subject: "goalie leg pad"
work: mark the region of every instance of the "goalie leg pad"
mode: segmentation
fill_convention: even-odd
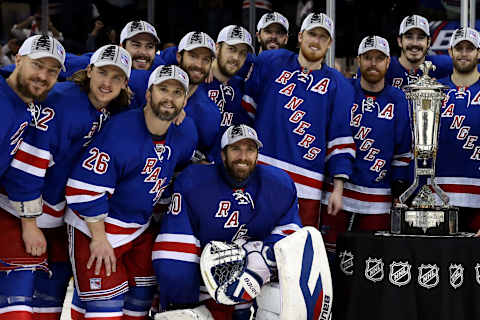
[[[190,309],[185,309],[170,311],[159,313],[155,315],[154,320],[214,320],[213,316],[207,308],[207,307],[202,305],[196,308]]]
[[[318,230],[312,227],[306,227],[277,242],[274,247],[278,270],[282,301],[281,315],[280,319],[284,320],[291,319],[313,319],[326,320],[331,318],[333,293],[331,276],[328,261],[321,234]]]

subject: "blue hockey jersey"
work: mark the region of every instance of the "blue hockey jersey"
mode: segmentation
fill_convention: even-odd
[[[298,213],[298,203],[294,184],[287,174],[276,168],[269,166],[258,165],[250,177],[245,187],[241,189],[234,189],[227,181],[223,164],[215,165],[193,165],[184,170],[174,183],[174,192],[169,212],[162,220],[161,229],[153,249],[153,262],[160,290],[160,302],[163,307],[172,304],[194,303],[199,301],[199,288],[201,284],[199,261],[202,249],[209,241],[216,240],[229,242],[241,238],[253,241],[259,240],[269,247],[267,255],[273,262],[273,245],[279,240],[299,229],[301,225]]]
[[[436,181],[439,185],[448,195],[450,199],[450,204],[461,207],[480,208],[480,143],[479,139],[480,133],[480,80],[469,87],[457,87],[448,76],[438,81],[450,87],[448,96],[441,110],[439,142],[436,166]]]
[[[368,214],[384,214],[390,211],[392,201],[391,190],[391,183],[395,180],[408,180],[409,170],[409,164],[412,158],[411,147],[412,140],[408,104],[404,93],[399,89],[388,85],[378,94],[367,93],[361,88],[360,79],[353,79],[352,83],[355,90],[355,102],[351,110],[351,116],[350,125],[354,133],[354,140],[356,144],[356,156],[353,166],[353,172],[348,181],[344,183],[343,200],[343,207],[346,211]],[[330,185],[329,192],[333,189]]]
[[[299,198],[320,199],[325,174],[350,176],[355,155],[355,145],[349,124],[350,110],[353,104],[353,88],[340,73],[324,64],[320,70],[310,70],[302,68],[298,61],[298,54],[283,49],[265,51],[257,56],[252,74],[246,83],[245,92],[242,103],[247,110],[255,117],[255,128],[264,146],[259,155],[259,161],[284,169],[295,181]]]
[[[57,227],[63,224],[63,215],[65,207],[65,187],[67,179],[74,162],[80,155],[83,148],[101,128],[108,118],[108,113],[97,110],[90,102],[86,93],[75,83],[68,81],[55,85],[42,105],[39,119],[36,126],[29,127],[9,170],[6,172],[4,185],[10,199],[14,201],[28,201],[43,197],[43,214],[37,218],[37,225],[42,228],[50,228]]]
[[[66,186],[66,198],[68,206],[65,217],[66,222],[86,234],[90,235],[86,222],[81,218],[109,214],[105,219],[105,230],[112,247],[120,246],[134,239],[148,227],[154,206],[160,198],[164,190],[170,183],[175,167],[190,160],[197,143],[197,135],[193,122],[188,118],[179,126],[172,124],[169,128],[163,141],[151,136],[146,126],[143,110],[137,109],[122,113],[112,118],[95,138],[74,166]]]
[[[32,114],[29,108],[39,108],[33,105],[29,106],[19,97],[7,83],[5,78],[0,76],[0,103],[2,111],[2,117],[0,117],[0,135],[1,151],[2,149],[0,160],[0,177],[2,177],[7,169],[23,138],[25,130],[32,120]]]
[[[391,57],[390,65],[385,76],[386,85],[387,83],[395,87],[400,88],[404,86],[412,83],[418,80],[418,79],[423,73],[420,69],[408,70],[401,65],[397,57]],[[432,71],[429,73],[430,77],[438,79],[445,77],[449,75],[453,72],[453,66],[452,61],[449,55],[431,55],[425,57],[425,61],[431,61],[436,67],[435,71]]]

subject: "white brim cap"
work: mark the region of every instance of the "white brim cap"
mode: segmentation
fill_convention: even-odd
[[[473,44],[475,48],[479,48],[480,46],[480,37],[479,32],[474,29],[470,28],[466,27],[468,28],[460,28],[455,30],[450,39],[450,48],[452,48],[462,41],[468,41]]]
[[[322,13],[316,14],[318,13],[310,13],[304,20],[302,24],[300,32],[307,31],[313,29],[317,27],[320,27],[326,30],[329,34],[332,39],[333,39],[334,33],[334,25],[332,20],[326,15]]]
[[[175,65],[161,65],[156,68],[151,74],[149,78],[147,90],[153,85],[159,84],[165,81],[170,80],[176,80],[181,83],[184,89],[186,94],[188,93],[189,83],[189,78],[187,73],[179,67]]]
[[[358,56],[359,56],[369,51],[373,50],[377,50],[383,53],[387,56],[390,57],[390,51],[388,41],[384,38],[377,36],[367,36],[362,40],[358,49]]]
[[[216,56],[216,50],[215,43],[211,37],[207,34],[203,32],[192,31],[186,34],[181,40],[178,47],[178,52],[182,52],[183,50],[190,51],[194,49],[203,47],[208,49],[212,52],[213,56]]]
[[[60,63],[62,71],[66,71],[65,65],[65,61],[66,53],[64,48],[60,42],[54,38],[46,35],[36,35],[26,39],[23,43],[21,47],[19,48],[18,55],[23,56],[27,56],[32,59],[51,58],[55,59]]]
[[[221,141],[221,149],[223,149],[227,146],[235,143],[241,140],[246,139],[250,139],[254,141],[259,149],[263,147],[262,142],[258,138],[256,131],[252,128],[243,124],[231,126],[226,130],[222,136]]]
[[[289,24],[288,19],[281,14],[277,12],[270,12],[264,14],[259,21],[257,25],[257,30],[258,32],[272,24],[276,23],[282,26],[286,31],[288,34],[289,28]]]
[[[120,42],[122,45],[124,41],[129,39],[139,34],[144,33],[150,34],[160,44],[160,40],[158,36],[155,28],[149,23],[145,21],[141,20],[138,21],[132,21],[126,24],[126,25],[122,30],[120,36]]]
[[[252,44],[252,37],[250,33],[244,28],[240,26],[236,25],[230,25],[223,28],[220,32],[217,38],[217,43],[225,42],[230,45],[242,44],[246,44],[252,52],[254,52],[254,48]]]
[[[132,64],[132,60],[130,54],[123,48],[119,46],[115,45],[105,45],[94,52],[90,60],[90,64],[92,64],[97,67],[106,66],[110,65],[115,66],[121,69],[125,74],[128,80],[130,77]]]
[[[428,36],[430,36],[429,24],[427,19],[421,16],[417,15],[410,15],[412,16],[408,16],[403,19],[400,25],[399,32],[399,36],[403,35],[404,34],[410,30],[416,28],[421,30]]]

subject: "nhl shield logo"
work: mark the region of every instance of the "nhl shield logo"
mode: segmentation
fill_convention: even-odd
[[[400,287],[405,285],[409,283],[411,279],[411,265],[407,262],[397,262],[393,261],[389,266],[390,267],[389,278],[390,282],[395,285]]]
[[[354,264],[353,260],[354,256],[351,252],[345,250],[339,254],[340,260],[340,268],[345,275],[353,275],[353,270]]]
[[[373,282],[378,282],[383,280],[384,276],[384,264],[382,259],[378,259],[372,258],[369,257],[365,262],[366,263],[365,272],[365,277],[369,280]]]
[[[455,264],[451,263],[449,267],[450,281],[450,285],[455,289],[459,288],[463,283],[464,275],[463,276],[464,271],[464,267],[460,264]]]
[[[418,269],[418,284],[423,287],[429,289],[430,289],[438,285],[439,281],[439,268],[436,264],[430,265],[432,264],[426,264],[428,265],[421,264],[421,265]]]
[[[475,267],[476,282],[480,285],[480,263],[477,263]]]

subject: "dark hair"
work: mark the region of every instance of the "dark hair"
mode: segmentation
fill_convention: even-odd
[[[133,94],[128,85],[126,89],[122,88],[118,96],[114,99],[108,104],[107,109],[112,115],[118,113],[127,109],[130,103]],[[83,69],[76,72],[70,77],[67,80],[71,81],[78,85],[81,89],[83,91],[88,94],[90,90],[90,79],[87,75],[87,69]]]

